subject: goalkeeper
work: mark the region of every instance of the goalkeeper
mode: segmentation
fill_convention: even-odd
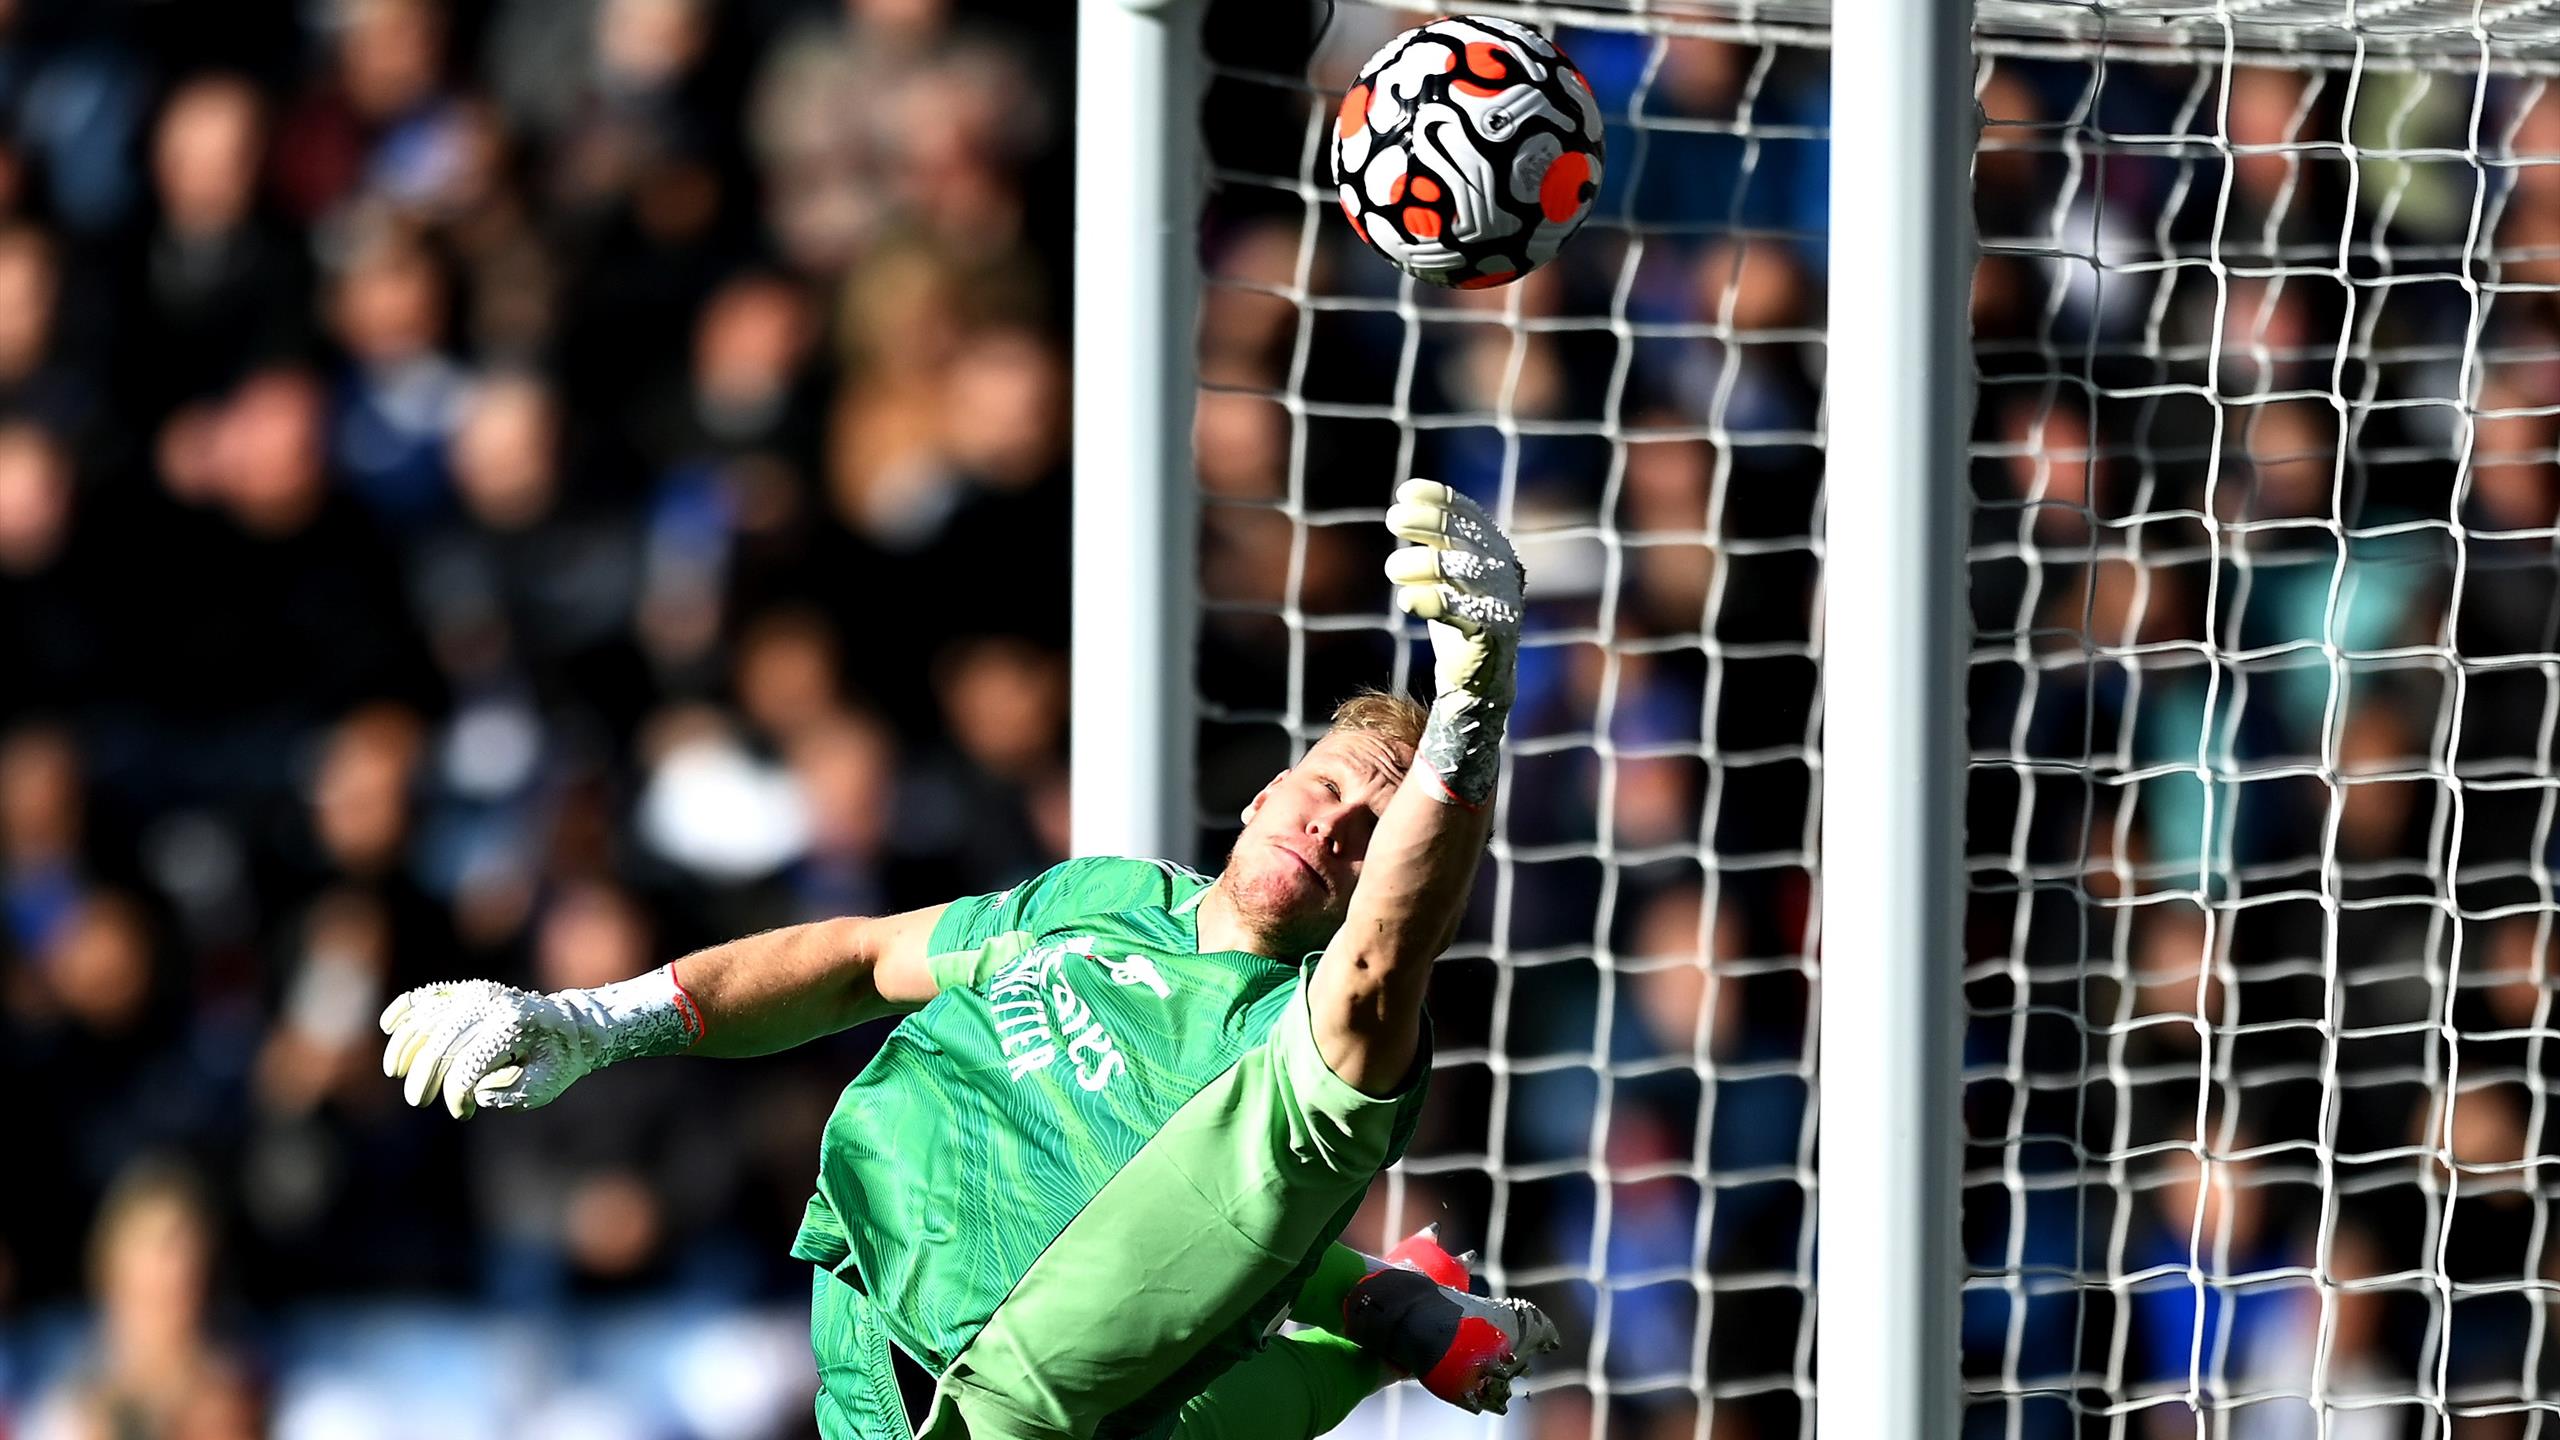
[[[793,1252],[818,1267],[812,1306],[822,1432],[833,1437],[1311,1437],[1400,1373],[1467,1409],[1503,1409],[1511,1379],[1556,1336],[1533,1306],[1470,1295],[1463,1267],[1421,1236],[1380,1261],[1331,1243],[1413,1131],[1430,1062],[1423,1000],[1433,962],[1454,937],[1483,848],[1516,657],[1523,577],[1510,543],[1474,503],[1433,482],[1407,481],[1386,520],[1403,541],[1386,566],[1401,608],[1429,622],[1439,692],[1429,709],[1378,694],[1345,703],[1325,737],[1252,799],[1241,835],[1215,881],[1161,861],[1070,860],[1005,891],[896,916],[792,926],[705,950],[630,982],[540,996],[478,981],[412,990],[385,1011],[386,1066],[414,1105],[439,1095],[453,1114],[542,1105],[591,1069],[643,1055],[763,1055],[885,1015],[909,1014],[842,1095],[824,1133],[817,1183]],[[911,1362],[935,1378],[930,1409],[913,1421],[900,1400],[896,1366]],[[1291,1317],[1316,1329],[1272,1338]]]

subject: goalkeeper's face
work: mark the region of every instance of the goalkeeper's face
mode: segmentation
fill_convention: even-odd
[[[1371,835],[1411,761],[1412,750],[1387,735],[1339,730],[1329,733],[1294,767],[1279,774],[1255,796],[1244,812],[1244,826],[1218,881],[1243,919],[1265,939],[1264,953],[1285,957],[1322,948],[1339,928],[1362,869]]]

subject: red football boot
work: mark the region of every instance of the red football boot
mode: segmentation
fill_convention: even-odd
[[[1373,1355],[1419,1380],[1430,1393],[1470,1413],[1506,1413],[1512,1381],[1527,1369],[1532,1357],[1554,1350],[1561,1343],[1556,1328],[1538,1308],[1523,1299],[1494,1299],[1473,1293],[1469,1257],[1453,1257],[1437,1242],[1436,1227],[1427,1227],[1391,1249],[1344,1298],[1345,1335]]]

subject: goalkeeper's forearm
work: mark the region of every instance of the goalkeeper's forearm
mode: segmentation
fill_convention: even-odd
[[[1319,1051],[1336,1076],[1370,1095],[1387,1095],[1405,1080],[1419,1045],[1421,1007],[1433,963],[1455,937],[1488,835],[1502,738],[1513,698],[1525,580],[1514,546],[1477,503],[1442,484],[1413,479],[1399,486],[1386,525],[1408,545],[1392,553],[1385,567],[1400,609],[1426,621],[1434,653],[1435,699],[1406,775],[1369,840],[1362,875],[1343,922],[1308,985],[1310,1019]]]
[[[747,1057],[780,1051],[870,1020],[912,1011],[933,997],[933,988],[920,959],[941,907],[883,918],[844,918],[786,927],[742,938],[687,955],[671,966],[676,981],[700,1012],[703,1033],[688,1053],[716,1057]]]
[[[1454,803],[1441,774],[1419,761],[1411,767],[1370,839],[1362,876],[1341,929],[1324,954],[1312,984],[1311,1016],[1322,1057],[1337,1076],[1368,1094],[1389,1094],[1407,1074],[1419,1042],[1420,1016],[1432,966],[1456,935],[1490,831],[1490,792],[1480,792],[1480,804]]]

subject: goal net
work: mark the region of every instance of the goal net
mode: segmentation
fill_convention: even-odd
[[[1964,1350],[1969,1432],[1996,1435],[2518,1436],[2554,1434],[2560,1365],[2545,1305],[2560,1261],[2546,1241],[2554,722],[2560,714],[2560,288],[2560,92],[2550,87],[2560,6],[2417,2],[1984,7],[1978,19],[1975,334],[1968,866]]]
[[[1961,1334],[1968,1436],[2560,1437],[2549,1203],[2555,726],[2560,727],[2560,95],[2560,5],[2459,0],[1980,0],[1968,711]],[[1424,1130],[1360,1224],[1373,1243],[1437,1219],[1567,1330],[1519,1424],[1541,1435],[1772,1437],[1812,1433],[1815,923],[1818,867],[1822,434],[1860,421],[1857,396],[1825,396],[1826,7],[1810,3],[1483,4],[1549,30],[1591,79],[1610,121],[1607,181],[1595,216],[1555,265],[1512,288],[1456,295],[1410,284],[1353,243],[1323,163],[1333,103],[1363,57],[1421,11],[1231,0],[1210,10],[1199,421],[1203,849],[1355,686],[1414,675],[1416,636],[1387,610],[1379,515],[1397,477],[1429,474],[1485,500],[1521,535],[1535,598],[1494,852],[1467,935],[1434,983],[1438,1067]],[[1360,1423],[1440,1429],[1449,1414],[1394,1400]]]
[[[1824,54],[1688,7],[1479,5],[1545,28],[1587,75],[1608,117],[1607,177],[1595,213],[1557,262],[1512,287],[1464,293],[1413,285],[1355,241],[1325,162],[1339,98],[1376,46],[1429,14],[1357,3],[1315,7],[1237,0],[1209,10],[1198,457],[1202,494],[1201,761],[1205,854],[1222,853],[1239,806],[1321,729],[1331,704],[1361,685],[1429,677],[1418,627],[1398,624],[1377,569],[1390,543],[1379,521],[1400,476],[1439,478],[1487,504],[1518,536],[1534,591],[1492,856],[1463,939],[1435,975],[1436,1068],[1423,1129],[1354,1231],[1373,1244],[1433,1221],[1485,1254],[1494,1281],[1545,1306],[1568,1336],[1510,1422],[1545,1435],[1798,1436],[1811,1428],[1811,972],[1817,675],[1812,636],[1820,443]],[[1465,1423],[1424,1396],[1392,1393],[1353,1423],[1411,1434]]]

